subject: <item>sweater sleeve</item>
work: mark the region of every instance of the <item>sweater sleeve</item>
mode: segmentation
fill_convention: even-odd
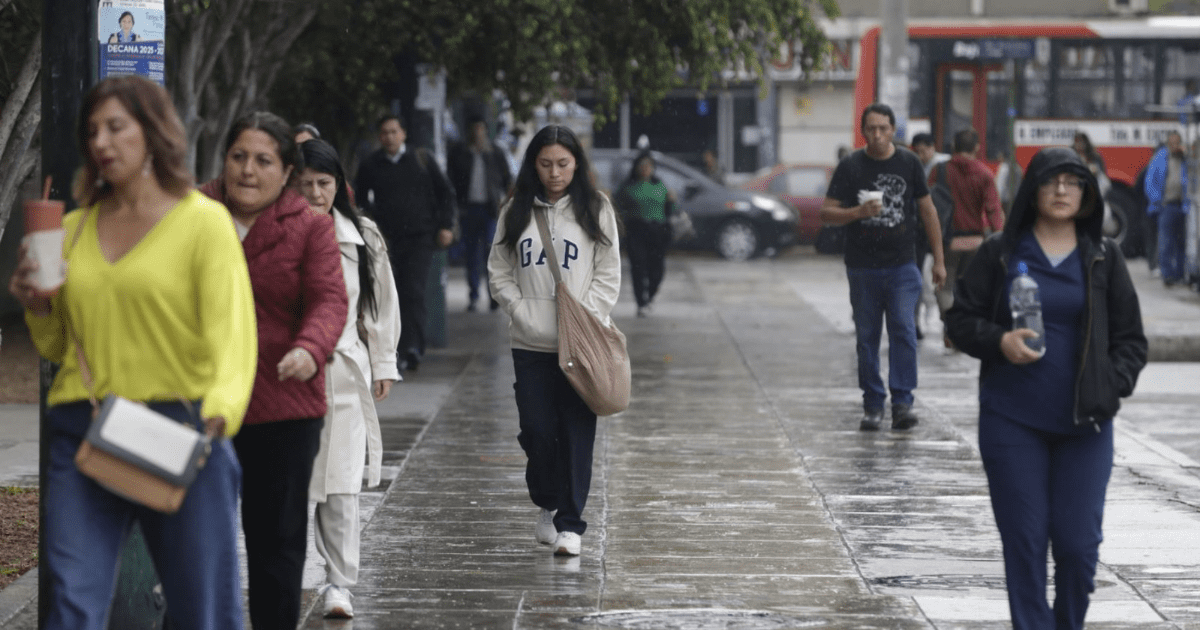
[[[621,269],[619,237],[615,212],[606,195],[601,195],[603,201],[599,218],[601,229],[611,242],[606,245],[597,241],[594,252],[592,282],[588,288],[584,302],[592,311],[606,318],[610,314],[618,299],[621,285]]]
[[[306,349],[321,366],[327,362],[345,325],[348,312],[348,300],[333,220],[329,215],[310,215],[310,221],[307,227],[304,263],[301,270],[303,317],[294,345]]]
[[[498,302],[507,314],[511,316],[516,304],[522,297],[521,289],[517,283],[515,275],[515,254],[503,243],[506,217],[511,207],[511,202],[502,207],[499,213],[493,244],[490,250],[487,266],[492,297]]]
[[[204,394],[201,414],[203,418],[221,417],[225,419],[226,437],[232,437],[240,429],[249,401],[257,368],[257,333],[254,300],[247,265],[240,242],[226,212],[222,209],[221,214],[213,213],[205,217],[204,234],[198,241],[204,245],[196,248],[195,262],[198,309],[204,343],[212,359],[214,378],[210,389]]]
[[[366,330],[372,380],[400,380],[395,349],[399,344],[401,321],[398,295],[384,239],[372,221],[363,218],[363,237],[372,256],[376,311],[373,315],[369,308],[364,314],[364,326]]]

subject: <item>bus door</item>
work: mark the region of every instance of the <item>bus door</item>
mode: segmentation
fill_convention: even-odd
[[[936,75],[936,95],[931,130],[938,150],[952,154],[954,133],[964,129],[973,128],[980,136],[979,157],[995,167],[1001,160],[1001,155],[1011,155],[1011,104],[1015,87],[1013,63],[998,64],[943,63],[938,65]]]

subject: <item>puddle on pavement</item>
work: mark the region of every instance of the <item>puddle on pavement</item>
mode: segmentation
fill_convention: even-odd
[[[665,609],[663,610],[611,611],[572,618],[571,622],[607,627],[653,630],[766,630],[781,628],[820,628],[828,625],[828,620],[798,617],[763,611],[753,611],[718,609]]]

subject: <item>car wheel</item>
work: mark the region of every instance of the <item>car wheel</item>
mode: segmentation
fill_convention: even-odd
[[[716,252],[727,260],[736,261],[743,261],[752,257],[758,252],[759,244],[758,235],[753,225],[744,219],[735,218],[725,222],[718,231],[716,237]]]

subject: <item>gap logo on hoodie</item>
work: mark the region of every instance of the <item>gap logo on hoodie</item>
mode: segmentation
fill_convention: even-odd
[[[523,268],[528,267],[532,264],[541,265],[545,264],[546,255],[543,248],[536,262],[532,261],[533,242],[533,238],[527,238],[520,241],[519,245],[520,263]],[[561,258],[561,266],[563,269],[570,270],[570,264],[572,260],[578,260],[579,256],[579,246],[575,243],[569,240],[564,239],[563,244],[563,252]]]

